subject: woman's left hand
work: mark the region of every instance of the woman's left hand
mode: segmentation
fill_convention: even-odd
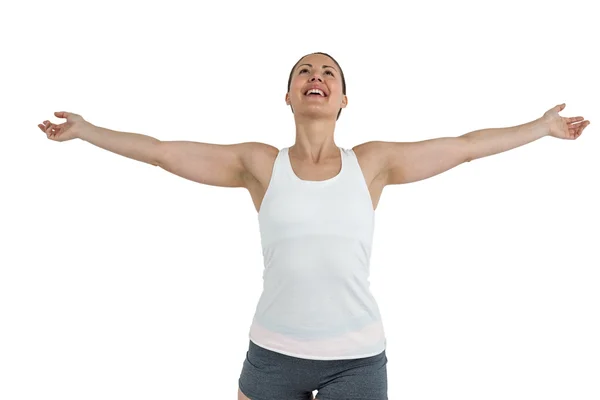
[[[581,135],[584,128],[588,126],[591,123],[582,117],[573,117],[569,118],[561,117],[558,113],[566,107],[564,103],[554,107],[546,112],[541,119],[548,129],[548,136],[552,136],[557,138],[575,140]]]

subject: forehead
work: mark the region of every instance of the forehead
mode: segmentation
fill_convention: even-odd
[[[299,61],[296,68],[304,64],[311,64],[313,67],[320,68],[324,66],[328,66],[332,67],[337,70],[338,68],[337,64],[329,57],[324,55],[318,54],[313,54],[304,57]]]

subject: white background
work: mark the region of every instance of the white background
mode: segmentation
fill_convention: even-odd
[[[262,288],[262,253],[256,213],[247,190],[200,185],[144,163],[122,157],[79,140],[60,143],[48,140],[36,125],[45,120],[62,123],[52,112],[70,111],[101,127],[150,135],[161,140],[185,140],[224,144],[257,141],[285,148],[295,141],[294,118],[284,101],[289,70],[305,54],[321,50],[334,56],[345,71],[349,103],[336,125],[335,142],[346,149],[367,141],[415,141],[460,135],[477,129],[512,126],[532,121],[557,104],[566,103],[562,117],[582,116],[593,122],[575,142],[546,137],[522,147],[464,164],[428,180],[385,188],[377,209],[370,284],[387,328],[389,399],[600,399],[600,306],[599,205],[598,18],[589,1],[417,2],[180,2],[9,2],[0,9],[3,56],[0,116],[3,120],[0,267],[0,397],[4,400],[36,399],[234,399],[248,341],[248,331]]]

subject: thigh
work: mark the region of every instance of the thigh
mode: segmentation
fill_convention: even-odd
[[[387,382],[387,359],[385,351],[378,355],[362,359],[346,360],[342,360],[336,361],[335,368],[330,368],[329,376],[324,376],[316,397],[317,400],[388,400],[387,391],[388,387]]]
[[[242,369],[238,383],[240,392],[251,400],[313,400],[312,390],[317,387],[318,380],[313,377],[313,372],[309,366],[308,361],[295,358],[264,349],[250,342],[248,351],[244,360]]]

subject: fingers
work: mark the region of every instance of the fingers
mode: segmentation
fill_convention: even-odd
[[[51,122],[47,120],[42,123],[44,124],[38,124],[38,126],[47,136],[49,138],[58,132],[59,127],[56,125],[51,123]]]
[[[567,123],[574,123],[580,121],[582,121],[584,118],[580,116],[577,117],[567,118]]]
[[[576,139],[581,135],[583,131],[590,123],[589,121],[584,121],[583,123],[576,125],[572,126],[569,130],[571,133],[571,130],[573,134],[573,138]]]
[[[580,134],[590,123],[589,121],[585,121],[585,122],[581,124],[580,131],[579,130]]]
[[[41,124],[38,124],[38,126],[43,132],[47,133],[47,131],[49,127],[49,121],[45,121]]]
[[[557,105],[550,110],[551,111],[560,112],[565,109],[566,104],[564,103],[562,104]]]
[[[54,124],[47,120],[45,120],[42,124],[38,124],[38,127],[49,137],[54,134],[58,133],[60,129],[60,125]],[[69,113],[64,111],[59,111],[61,112],[54,112],[54,115],[59,118],[64,118],[66,119],[68,117]]]

